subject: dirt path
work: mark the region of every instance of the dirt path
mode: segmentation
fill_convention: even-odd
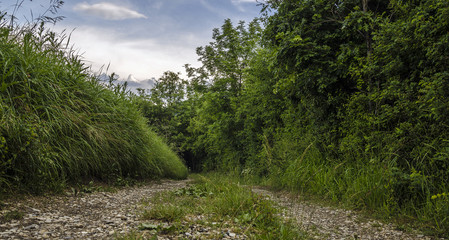
[[[433,238],[417,233],[406,233],[399,230],[391,224],[384,224],[375,220],[370,220],[365,217],[361,217],[354,211],[325,207],[310,203],[305,201],[301,201],[285,194],[276,194],[261,188],[256,187],[252,188],[253,192],[264,195],[276,202],[285,209],[286,216],[295,219],[298,224],[299,228],[307,232],[315,239],[360,239],[385,240],[389,239],[394,240],[429,240]]]
[[[4,223],[0,222],[0,239],[114,239],[115,234],[122,234],[135,230],[140,222],[136,213],[139,201],[143,199],[151,196],[158,192],[185,187],[188,181],[170,181],[166,180],[160,182],[138,187],[125,188],[114,193],[102,192],[97,192],[80,196],[52,196],[51,198],[39,197],[35,197],[14,202],[5,203],[1,211],[3,216],[8,212],[12,212],[16,211],[25,213],[22,220],[14,220]]]
[[[4,203],[0,207],[0,215],[4,218],[5,214],[17,212],[25,214],[21,220],[0,221],[0,239],[114,239],[116,235],[128,233],[136,229],[141,222],[138,215],[140,202],[143,198],[148,198],[159,192],[185,187],[189,181],[171,181],[167,180],[138,187],[125,188],[114,193],[100,192],[78,196],[70,195],[65,196],[37,197]],[[254,187],[253,191],[269,198],[285,208],[285,216],[292,218],[297,222],[300,228],[310,233],[313,239],[408,239],[412,240],[433,239],[422,235],[407,233],[397,230],[394,226],[359,217],[356,213],[351,211],[320,206],[297,200],[286,195],[275,194],[261,188]]]

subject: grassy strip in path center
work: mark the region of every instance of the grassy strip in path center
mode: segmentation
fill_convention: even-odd
[[[306,234],[298,230],[284,218],[281,210],[270,201],[222,175],[193,175],[193,184],[185,188],[167,192],[162,192],[151,198],[142,200],[142,207],[139,213],[144,221],[136,231],[124,236],[117,237],[117,239],[156,239],[161,236],[177,239],[307,239]]]

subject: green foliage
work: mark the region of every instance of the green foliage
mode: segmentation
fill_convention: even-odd
[[[236,142],[234,133],[243,130],[243,123],[236,115],[242,100],[240,96],[244,87],[244,76],[249,62],[259,47],[260,29],[258,21],[250,22],[247,27],[242,21],[235,27],[228,18],[221,28],[214,29],[213,34],[214,42],[204,47],[200,47],[196,50],[203,65],[197,69],[186,64],[189,81],[181,79],[177,73],[167,72],[159,79],[148,96],[142,90],[139,106],[159,134],[163,135],[174,149],[183,157],[191,170],[196,171],[204,169],[219,169],[233,171],[239,168],[249,154],[241,150],[243,146],[239,138]],[[245,138],[241,134],[241,139]]]
[[[447,74],[442,61],[448,57],[447,49],[440,47],[447,41],[447,21],[441,19],[447,16],[448,4],[444,1],[429,1],[405,3],[397,1],[347,1],[338,3],[322,1],[281,2],[271,1],[271,6],[278,11],[268,18],[264,36],[277,53],[275,61],[277,77],[276,91],[287,98],[286,104],[290,106],[283,114],[284,127],[273,147],[281,166],[273,172],[275,184],[321,195],[356,206],[380,210],[388,215],[401,211],[413,212],[415,216],[433,216],[436,222],[433,226],[439,231],[448,224],[447,218],[437,213],[442,211],[430,201],[432,194],[447,190],[447,161],[446,154],[447,130],[446,99],[447,87],[443,80]],[[306,147],[312,142],[312,148]]]
[[[9,222],[13,220],[19,220],[23,219],[23,218],[25,214],[21,211],[15,210],[10,210],[12,211],[7,211],[3,213],[2,214],[0,217],[0,222]]]
[[[206,92],[192,96],[197,98],[196,112],[188,128],[190,135],[188,148],[197,156],[202,156],[203,169],[209,170],[218,169],[225,171],[236,171],[245,162],[248,155],[243,149],[244,147],[241,141],[245,136],[236,134],[244,129],[243,122],[235,115],[242,103],[242,93],[244,86],[244,76],[250,61],[259,48],[260,28],[258,21],[254,21],[245,26],[244,22],[240,22],[235,28],[228,18],[221,28],[214,29],[213,34],[214,43],[197,49],[197,53],[203,65],[197,69],[189,68],[190,76],[197,75],[204,81],[211,81]]]
[[[169,138],[195,159],[195,170],[216,170],[255,179],[264,178],[274,186],[316,194],[357,208],[375,210],[389,217],[401,214],[418,219],[435,233],[444,235],[449,223],[446,213],[446,198],[438,195],[449,191],[449,138],[448,71],[447,67],[449,38],[449,5],[447,1],[402,1],[390,0],[334,1],[314,0],[287,1],[269,0],[264,3],[264,11],[262,20],[235,26],[228,20],[213,32],[213,42],[196,50],[202,65],[197,68],[186,65],[188,80],[178,93],[164,93],[162,98],[169,99],[185,93],[176,103],[176,109],[163,105],[159,115],[163,118],[165,110],[169,113],[165,126],[172,130]],[[263,31],[258,22],[265,23]]]
[[[64,41],[64,37],[49,31],[42,24],[22,28],[14,31],[6,27],[0,27],[0,69],[2,69],[0,88],[0,158],[0,185],[3,192],[18,187],[23,187],[29,191],[38,192],[48,189],[60,189],[67,181],[76,182],[85,177],[93,177],[105,180],[113,180],[118,176],[137,178],[155,178],[164,176],[179,178],[186,177],[187,171],[181,161],[147,125],[147,121],[136,108],[135,104],[123,88],[113,86],[109,89],[101,85],[98,79],[91,75],[84,64],[74,52],[67,48],[68,43]]]
[[[164,140],[170,147],[174,151],[179,155],[185,157],[187,165],[195,171],[195,166],[191,159],[187,159],[188,152],[185,146],[186,139],[188,135],[187,129],[193,110],[190,101],[185,101],[187,82],[179,77],[179,73],[167,71],[157,81],[154,87],[147,94],[144,89],[140,89],[139,96],[134,99],[140,110],[149,121],[148,123],[152,129],[160,136],[162,136]],[[180,169],[175,171],[182,171]]]
[[[152,208],[149,210],[145,210],[142,214],[142,219],[146,220],[151,219],[165,221],[171,222],[172,221],[178,221],[184,217],[185,215],[184,209],[180,208],[177,206],[170,204],[163,204],[165,205],[161,205],[156,208]]]

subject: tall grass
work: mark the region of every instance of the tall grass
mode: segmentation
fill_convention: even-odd
[[[372,156],[365,156],[360,159],[355,159],[349,155],[344,156],[340,159],[329,159],[312,143],[305,141],[296,142],[286,139],[278,141],[275,152],[282,162],[281,167],[271,173],[269,183],[275,187],[322,197],[352,208],[375,211],[378,215],[389,219],[395,217],[398,222],[410,224],[419,227],[432,234],[448,237],[449,217],[449,191],[447,185],[441,184],[436,192],[432,192],[431,180],[418,171],[411,174],[405,174],[399,171],[394,157],[390,159],[377,160]],[[408,192],[415,190],[419,188],[423,195],[421,200],[416,198],[404,196]]]
[[[150,130],[145,119],[127,94],[103,87],[81,60],[79,55],[69,48],[65,37],[46,30],[43,24],[12,29],[3,25],[0,29],[0,185],[2,190],[12,189],[21,186],[33,192],[61,187],[68,181],[77,181],[81,178],[92,177],[107,180],[118,177],[147,178],[171,177],[176,178],[184,178],[187,174],[187,170],[183,163],[155,133]]]

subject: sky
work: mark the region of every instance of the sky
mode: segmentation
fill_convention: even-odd
[[[71,33],[70,42],[82,57],[86,64],[92,66],[92,71],[96,72],[109,66],[108,74],[114,72],[119,75],[121,79],[137,81],[141,81],[152,78],[159,78],[167,70],[184,73],[184,64],[198,65],[196,51],[197,47],[209,44],[212,40],[212,30],[221,26],[228,17],[235,25],[242,20],[248,23],[256,17],[260,16],[261,7],[256,0],[65,0],[62,8],[58,10],[57,15],[66,17],[52,28],[57,32]],[[23,1],[21,9],[14,14],[21,19],[31,19],[45,12],[49,5],[50,0],[0,0],[0,11],[7,11],[10,15],[14,10],[15,3]]]

